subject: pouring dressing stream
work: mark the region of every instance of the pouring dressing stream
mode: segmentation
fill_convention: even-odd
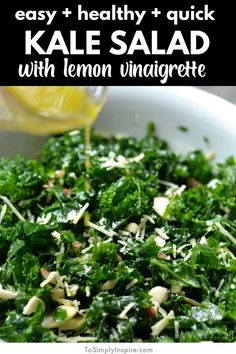
[[[89,127],[94,123],[105,101],[106,91],[104,87],[98,86],[9,86],[7,87],[0,87],[0,128],[15,131],[21,131],[38,135],[59,134],[71,130],[83,127]]]
[[[91,128],[104,104],[106,97],[106,87],[98,86],[9,86],[7,87],[0,87],[0,128],[8,130],[24,132],[37,135],[59,134],[71,130],[79,128],[84,128],[85,160],[85,168],[88,170],[91,164],[89,151],[90,143],[90,134]],[[86,226],[90,220],[90,214],[85,212],[84,222]],[[89,191],[91,187],[89,181],[85,182],[85,190]]]

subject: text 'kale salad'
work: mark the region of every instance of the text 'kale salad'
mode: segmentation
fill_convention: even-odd
[[[105,137],[92,131],[90,152],[91,166],[85,170],[85,152],[83,131],[77,131],[49,139],[43,151],[41,161],[29,160],[19,157],[12,159],[0,158],[0,339],[10,342],[196,342],[203,341],[232,342],[236,340],[236,165],[234,158],[228,158],[225,163],[213,165],[201,151],[192,152],[182,157],[171,151],[166,143],[155,136],[154,127],[150,123],[145,139]]]

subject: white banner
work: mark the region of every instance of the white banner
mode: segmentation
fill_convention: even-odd
[[[7,354],[81,354],[142,354],[140,353],[149,354],[198,354],[209,353],[220,354],[224,353],[231,354],[236,354],[236,343],[217,343],[204,342],[200,343],[183,344],[175,343],[82,343],[73,343],[59,344],[51,343],[47,344],[39,343],[0,343],[0,353]]]

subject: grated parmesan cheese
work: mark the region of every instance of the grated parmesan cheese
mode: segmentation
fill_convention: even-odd
[[[42,216],[37,218],[37,223],[44,225],[48,224],[48,223],[50,220],[52,216],[52,213],[48,212],[50,213],[45,214],[47,215],[42,215]]]
[[[219,223],[221,222],[215,222],[215,225],[221,233],[222,234],[228,238],[235,246],[236,244],[236,239]]]
[[[169,237],[166,233],[164,229],[165,228],[155,228],[155,230],[154,230],[157,234],[159,236],[166,240],[170,239],[169,238]]]
[[[173,189],[177,189],[176,190],[180,187],[178,185],[168,181],[163,181],[165,180],[158,179],[157,182],[162,185],[169,187]]]
[[[8,206],[9,206],[13,213],[17,216],[19,220],[25,221],[25,219],[22,215],[15,207],[7,197],[0,195],[0,199],[2,199],[4,203]]]
[[[124,309],[118,316],[119,319],[124,319],[122,320],[128,319],[127,313],[136,305],[134,304],[136,303],[132,302],[128,304]]]
[[[83,249],[82,249],[81,253],[84,254],[88,253],[94,246],[95,245],[91,244],[89,246]]]
[[[184,249],[191,246],[190,242],[189,244],[185,244],[181,246],[176,250],[177,254],[179,254],[183,257],[185,257],[185,253],[183,251]]]
[[[60,241],[61,239],[61,234],[59,232],[55,231],[54,230],[51,234],[53,238],[54,237],[56,240]]]
[[[148,216],[149,215],[144,215],[141,219],[141,221],[139,225],[138,226],[137,231],[135,235],[135,239],[138,240],[143,241],[143,240],[145,236],[146,227],[147,221],[150,221],[153,225],[155,222],[152,217]]]
[[[96,342],[97,337],[82,336],[69,337],[67,336],[61,336],[57,338],[57,342],[73,343],[86,342]]]
[[[221,280],[218,287],[215,292],[215,297],[219,297],[219,294],[220,290],[222,287],[225,281],[226,280],[222,279]]]
[[[216,188],[219,183],[220,185],[220,181],[217,179],[212,179],[207,185],[208,188],[215,189]]]
[[[103,157],[99,159],[102,162],[101,165],[102,168],[107,168],[105,169],[110,170],[114,168],[126,168],[128,167],[130,163],[136,162],[136,163],[141,161],[145,156],[144,153],[140,153],[140,154],[132,158],[127,158],[121,155],[119,155],[116,157],[114,152],[112,151],[111,151],[108,156],[108,158]]]
[[[186,188],[186,185],[182,185],[182,186],[177,189],[177,190],[173,192],[173,196],[177,196],[175,195],[180,196]]]
[[[228,232],[221,224],[221,223],[217,221],[208,220],[207,219],[206,224],[208,228],[207,231],[211,231],[215,228],[213,227],[217,228],[220,233],[226,237],[235,245],[236,245],[236,240],[233,236],[233,235]]]
[[[179,337],[179,321],[174,321],[174,327],[175,335],[175,339],[178,339]]]
[[[119,337],[118,333],[114,327],[111,327],[111,329],[112,335],[110,335],[110,339],[114,339],[113,338],[117,341],[119,341]]]
[[[172,244],[172,248],[173,258],[176,258],[177,256],[177,249],[176,244]]]
[[[7,210],[7,206],[8,205],[4,204],[0,214],[0,224],[1,224],[5,216]]]
[[[154,336],[158,336],[167,326],[169,322],[169,320],[173,318],[174,317],[174,313],[175,312],[171,311],[167,314],[167,316],[162,319],[155,324],[151,327],[152,331],[152,335]]]
[[[153,224],[155,224],[155,222],[153,218],[152,217],[148,215],[144,215],[144,218],[151,222]]]
[[[197,243],[195,239],[191,239],[190,242],[190,243],[192,247],[192,248],[196,247]]]
[[[185,262],[190,259],[192,255],[192,251],[190,251],[184,258],[184,260]]]
[[[27,211],[27,215],[30,221],[33,222],[34,222],[35,218],[35,216],[31,213],[30,209],[27,209],[26,213]]]
[[[87,223],[87,227],[88,226],[106,235],[107,236],[112,237],[116,235],[117,235],[117,233],[113,231],[110,231],[106,230],[104,226],[100,226],[95,224],[90,221]]]
[[[79,211],[80,212],[76,213],[76,215],[73,220],[73,224],[77,224],[83,215],[86,210],[89,206],[89,205],[88,201]]]
[[[139,162],[145,157],[144,153],[141,153],[135,157],[131,158],[128,159],[128,161],[132,163],[133,162]]]
[[[207,244],[207,241],[205,236],[202,236],[199,242],[199,243],[203,245]]]
[[[135,285],[138,281],[137,279],[133,279],[131,282],[126,285],[126,290],[128,290]]]
[[[90,297],[91,292],[90,294],[90,288],[87,286],[86,285],[85,290],[86,297]]]

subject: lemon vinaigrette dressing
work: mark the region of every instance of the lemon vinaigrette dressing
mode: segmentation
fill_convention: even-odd
[[[71,130],[83,127],[89,127],[94,123],[105,101],[104,89],[100,91],[100,97],[97,93],[96,87],[64,86],[10,86],[4,88],[5,105],[10,117],[6,123],[6,128],[17,131],[22,131],[38,135],[59,134]]]
[[[11,114],[11,119],[5,124],[5,128],[17,131],[23,131],[28,133],[40,135],[57,134],[63,133],[67,131],[83,127],[84,131],[85,159],[85,167],[87,171],[91,165],[90,152],[90,142],[91,126],[95,121],[105,101],[105,94],[104,87],[54,86],[10,86],[5,88],[6,92],[6,105]],[[84,223],[86,227],[90,220],[90,215],[87,211],[84,216]],[[89,191],[91,188],[90,182],[86,179],[85,186],[85,190]]]
[[[91,126],[88,126],[84,128],[84,135],[85,153],[85,167],[87,172],[91,165],[90,150],[90,144],[91,130]],[[84,225],[87,226],[90,220],[90,214],[87,210],[84,215]],[[91,187],[91,185],[88,179],[86,179],[85,184],[85,189],[86,191],[90,191]]]

